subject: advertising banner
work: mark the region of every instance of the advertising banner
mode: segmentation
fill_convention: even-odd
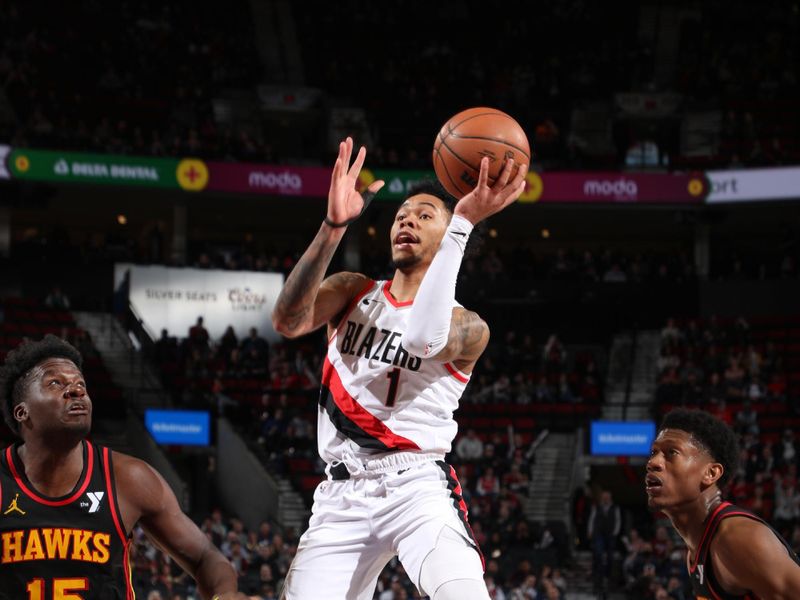
[[[375,200],[387,200],[396,201],[406,197],[410,188],[420,181],[425,179],[432,180],[436,179],[434,171],[416,170],[408,170],[374,169],[376,170],[363,169],[359,177],[359,183],[363,189],[376,180],[384,179],[385,183]]]
[[[210,442],[210,419],[208,411],[169,410],[154,409],[145,409],[145,426],[155,441],[160,444],[192,445],[197,446],[208,446]]]
[[[712,171],[706,172],[711,188],[706,200],[708,204],[789,199],[800,199],[800,167],[782,167],[776,168],[738,170]]]
[[[327,197],[330,185],[331,169],[319,167],[296,167],[259,164],[208,162],[209,178],[206,189],[215,191],[286,196]]]
[[[520,202],[567,203],[598,203],[665,204],[684,203],[689,204],[702,203],[709,186],[704,176],[700,174],[626,173],[612,172],[570,172],[540,173],[530,172],[527,177],[527,188],[520,198]]]
[[[204,319],[204,326],[213,341],[220,338],[230,324],[240,339],[248,335],[251,327],[255,327],[263,337],[275,342],[279,337],[271,327],[271,311],[283,284],[283,274],[245,271],[210,270],[156,266],[142,266],[119,262],[115,267],[115,289],[119,292],[127,289],[129,301],[153,339],[157,339],[164,328],[171,336],[185,337],[201,315]]]
[[[9,146],[0,144],[0,179],[10,179],[10,174],[7,167],[6,160],[12,150]]]
[[[10,171],[14,178],[42,181],[101,184],[129,185],[168,188],[178,188],[177,170],[180,160],[171,158],[158,158],[65,152],[22,149],[13,149],[7,162]]]
[[[656,433],[655,423],[647,421],[638,422],[592,421],[591,426],[591,455],[620,456],[648,456]]]

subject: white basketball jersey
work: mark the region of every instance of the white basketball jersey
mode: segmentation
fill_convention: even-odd
[[[323,369],[318,416],[318,444],[320,456],[328,463],[342,459],[343,449],[364,459],[395,450],[447,454],[458,428],[452,416],[469,379],[468,375],[456,369],[454,365],[411,355],[399,344],[413,302],[397,302],[389,291],[391,281],[371,281],[351,303],[330,341]]]

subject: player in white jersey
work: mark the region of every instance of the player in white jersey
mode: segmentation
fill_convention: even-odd
[[[315,491],[312,515],[286,579],[282,597],[288,599],[371,600],[379,573],[395,554],[420,591],[435,600],[487,600],[481,553],[474,542],[456,473],[444,460],[458,428],[452,417],[472,369],[488,343],[489,327],[478,315],[461,307],[455,300],[456,280],[466,244],[474,225],[515,201],[523,191],[527,166],[522,164],[512,180],[513,161],[509,161],[493,186],[488,186],[488,158],[482,160],[477,187],[457,202],[436,184],[411,193],[398,209],[390,235],[395,274],[391,281],[373,281],[363,274],[344,272],[322,279],[347,226],[358,218],[383,181],[372,182],[363,198],[355,186],[367,151],[362,147],[351,167],[352,141],[349,137],[340,147],[332,175],[327,214],[316,237],[289,276],[273,310],[273,326],[286,337],[298,337],[327,324],[329,343],[323,371],[318,424],[319,449],[328,477]]]

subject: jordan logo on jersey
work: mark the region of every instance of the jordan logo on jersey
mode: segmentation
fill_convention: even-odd
[[[372,326],[364,331],[364,323],[358,323],[348,320],[341,344],[340,351],[342,355],[362,356],[370,360],[378,360],[386,364],[390,364],[418,372],[421,364],[421,358],[409,354],[398,341],[402,333]]]
[[[18,503],[19,493],[16,493],[15,497],[10,503],[8,507],[3,514],[7,515],[13,512],[16,512],[22,515],[26,515],[26,512],[19,508]]]

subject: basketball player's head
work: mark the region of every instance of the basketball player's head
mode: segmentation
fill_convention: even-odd
[[[737,469],[739,449],[735,433],[723,422],[707,413],[697,410],[675,409],[665,416],[652,447],[650,459],[647,464],[646,487],[649,508],[661,510],[683,506],[715,493],[725,487]]]
[[[53,335],[47,335],[42,340],[24,343],[9,353],[0,371],[0,398],[6,423],[13,432],[23,438],[34,431],[37,435],[60,436],[66,433],[80,438],[88,434],[91,424],[92,405],[81,370],[82,356],[72,345]]]
[[[429,265],[438,249],[445,231],[451,219],[458,200],[446,191],[440,183],[430,180],[423,180],[410,188],[408,194],[396,212],[390,234],[392,263],[394,268],[402,270],[410,269],[419,265]],[[479,241],[480,236],[476,228],[471,235],[467,247],[466,253],[470,253]]]

